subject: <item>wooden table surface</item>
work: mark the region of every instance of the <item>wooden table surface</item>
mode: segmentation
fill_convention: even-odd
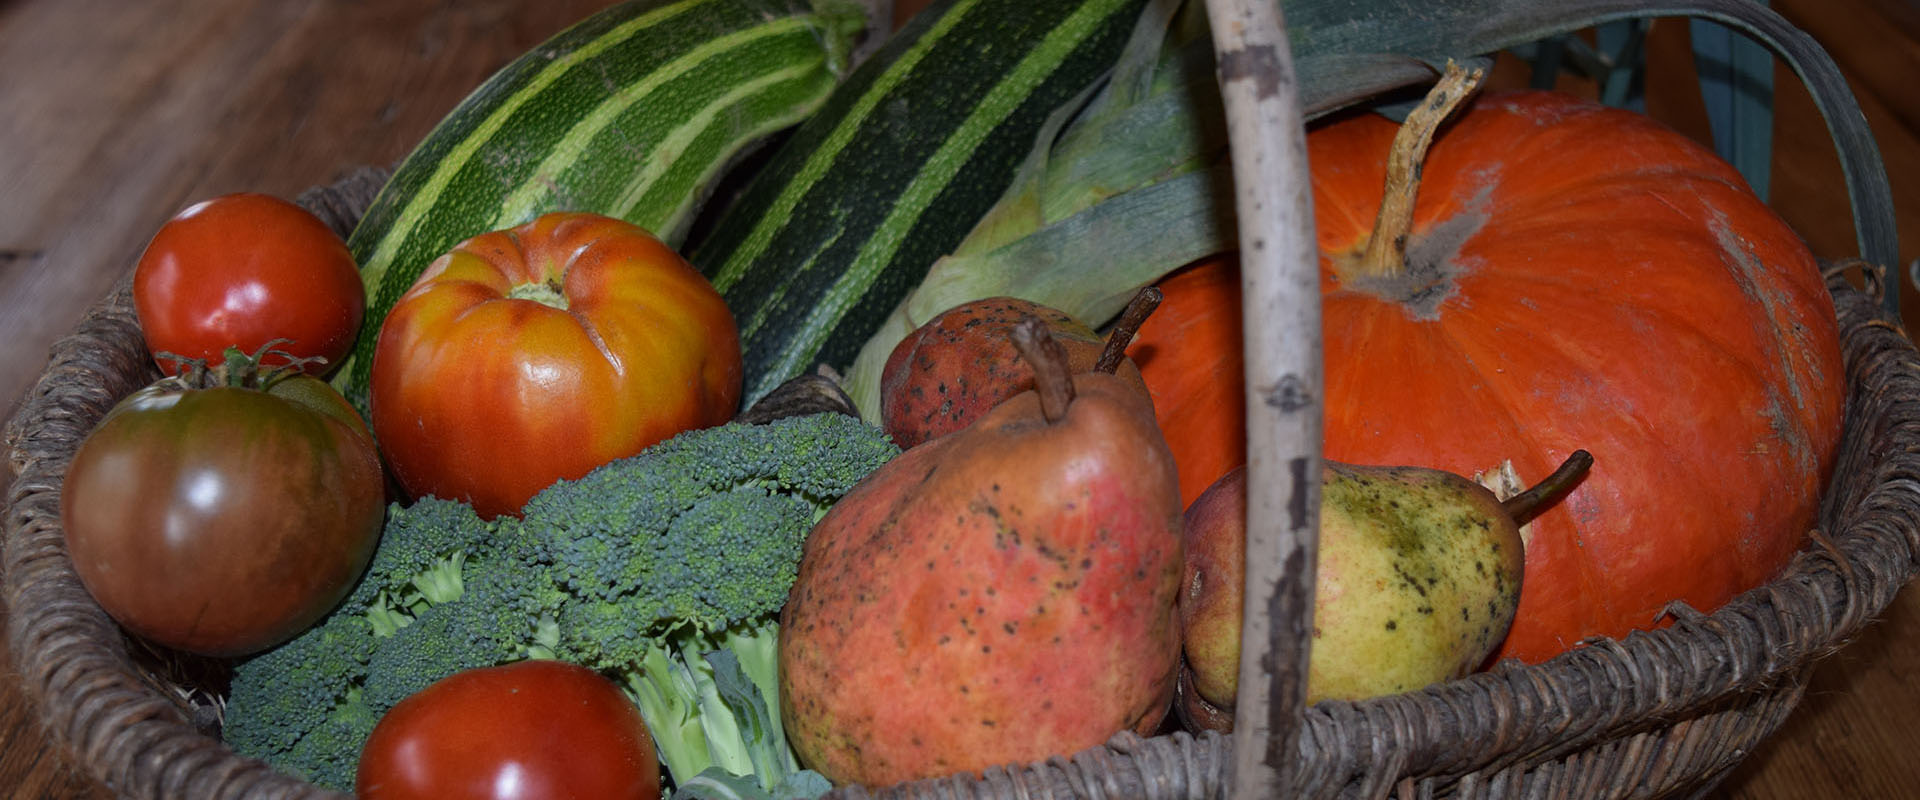
[[[393,163],[469,90],[514,56],[609,0],[169,0],[0,0],[0,343],[0,407],[8,412],[43,365],[47,346],[120,276],[164,218],[195,199],[244,189],[292,197],[306,187],[332,181],[353,165]],[[1874,628],[1820,667],[1803,706],[1714,796],[1721,799],[1920,797],[1920,760],[1910,752],[1920,688],[1920,595],[1908,590]],[[1920,7],[1907,0],[1777,0],[1772,4],[1833,49],[1860,94],[1895,178],[1906,260],[1920,243],[1920,188],[1907,178],[1920,173]],[[1777,104],[1775,205],[1822,255],[1851,253],[1852,239],[1830,145],[1811,105],[1790,76],[1783,75]],[[14,798],[93,798],[110,796],[49,745],[11,673],[0,672],[0,792]],[[1702,117],[1686,80],[1651,83],[1649,110],[1693,135],[1703,135]],[[1684,26],[1659,25],[1649,45],[1657,76],[1662,63],[1685,63]]]

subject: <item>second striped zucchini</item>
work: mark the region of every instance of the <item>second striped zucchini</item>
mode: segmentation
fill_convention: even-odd
[[[1108,73],[1145,6],[1144,0],[943,0],[923,11],[845,81],[820,111],[794,131],[703,241],[692,246],[692,260],[725,296],[740,326],[745,356],[748,403],[820,362],[840,367],[851,362],[866,339],[937,258],[949,252],[1009,185],[1048,116]]]

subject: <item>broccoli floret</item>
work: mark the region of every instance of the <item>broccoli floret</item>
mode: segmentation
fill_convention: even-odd
[[[542,641],[540,620],[521,616],[516,605],[524,573],[491,559],[468,562],[460,578],[470,587],[454,602],[445,602],[422,609],[414,620],[372,649],[363,686],[364,700],[370,708],[382,712],[441,678],[468,668],[552,655],[552,641]]]
[[[777,615],[796,576],[804,538],[831,504],[899,450],[876,428],[849,416],[827,413],[689,432],[540,492],[524,508],[523,518],[485,522],[462,503],[431,499],[392,509],[381,541],[363,581],[327,619],[300,637],[238,665],[227,706],[225,736],[231,747],[326,787],[350,789],[360,749],[379,716],[408,695],[460,670],[532,658],[557,658],[594,667],[627,688],[647,722],[673,781],[744,787],[748,782],[783,796],[815,794],[825,785],[800,769],[780,727],[777,671]]]
[[[785,738],[779,715],[775,618],[796,578],[804,538],[831,504],[898,451],[877,429],[842,414],[818,414],[753,425],[734,424],[680,435],[633,459],[612,462],[575,481],[558,482],[527,505],[522,532],[551,558],[550,574],[563,595],[582,600],[561,608],[558,657],[625,677],[670,773],[683,781],[711,767],[756,778],[769,790],[799,769]]]

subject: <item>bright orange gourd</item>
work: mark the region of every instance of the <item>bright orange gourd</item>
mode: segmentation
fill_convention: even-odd
[[[1361,256],[1375,226],[1395,124],[1374,114],[1347,118],[1309,133],[1325,327],[1325,456],[1350,463],[1427,466],[1472,475],[1511,460],[1522,482],[1539,479],[1576,448],[1591,450],[1596,462],[1585,483],[1528,527],[1527,567],[1518,618],[1500,655],[1541,661],[1592,635],[1616,635],[1651,626],[1674,599],[1708,611],[1776,574],[1804,539],[1832,466],[1841,423],[1844,381],[1833,308],[1812,255],[1798,236],[1748,190],[1736,171],[1705,148],[1645,117],[1555,94],[1530,92],[1483,97],[1436,140],[1424,163],[1402,270],[1367,276]],[[1151,390],[1189,499],[1244,457],[1237,268],[1225,259],[1196,266],[1163,282],[1164,301],[1131,350]]]

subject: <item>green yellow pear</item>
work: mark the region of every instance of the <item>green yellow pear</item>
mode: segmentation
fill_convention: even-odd
[[[1309,658],[1308,703],[1331,698],[1355,700],[1419,689],[1476,670],[1500,644],[1513,620],[1525,568],[1521,526],[1572,487],[1592,464],[1586,451],[1576,451],[1551,477],[1505,501],[1477,482],[1453,473],[1428,468],[1359,466],[1327,461],[1323,468],[1312,650]],[[1244,574],[1245,467],[1223,476],[1192,503],[1185,515],[1186,576],[1180,599],[1184,661],[1176,704],[1184,722],[1192,729],[1230,730],[1238,679]]]

